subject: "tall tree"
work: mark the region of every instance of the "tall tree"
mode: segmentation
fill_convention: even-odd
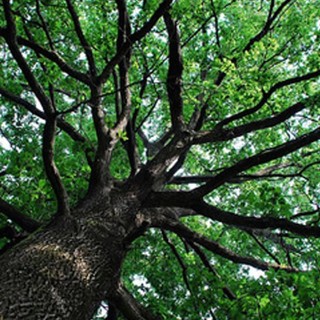
[[[0,319],[117,319],[143,320],[166,319],[315,319],[320,312],[318,271],[320,246],[319,207],[319,146],[320,7],[317,0],[274,0],[266,1],[222,0],[105,1],[99,0],[2,0],[0,10],[0,122],[1,126],[0,173]],[[97,310],[102,302],[108,310],[104,316]]]

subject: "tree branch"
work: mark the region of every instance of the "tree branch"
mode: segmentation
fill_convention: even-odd
[[[138,302],[129,292],[122,284],[119,284],[114,293],[112,297],[109,298],[119,311],[129,320],[161,320],[163,317],[153,315]]]
[[[25,215],[19,211],[14,207],[4,200],[0,198],[0,212],[6,216],[7,218],[11,220],[18,225],[23,229],[28,232],[33,232],[41,226],[41,224],[35,220]]]
[[[221,127],[226,125],[236,120],[238,120],[254,113],[261,109],[269,99],[272,95],[273,93],[282,88],[287,86],[305,81],[315,78],[319,76],[320,76],[320,69],[313,72],[304,75],[291,78],[279,82],[273,85],[268,91],[269,92],[264,92],[262,97],[256,106],[253,107],[240,112],[236,114],[226,118],[218,123],[216,127]]]
[[[311,132],[301,136],[296,139],[280,145],[276,147],[265,150],[255,155],[239,161],[235,164],[218,174],[210,181],[205,184],[205,185],[198,188],[193,191],[199,197],[203,196],[222,185],[231,178],[236,176],[240,172],[247,170],[255,166],[266,163],[279,158],[287,155],[320,139],[320,127]]]
[[[203,131],[195,134],[195,136],[193,140],[193,144],[199,144],[211,142],[223,141],[227,141],[246,134],[251,132],[273,127],[284,122],[297,113],[308,107],[305,102],[298,102],[283,111],[272,117],[252,122],[229,129],[223,129],[218,125],[215,129],[208,131]]]
[[[206,269],[215,276],[221,281],[221,277],[220,276],[214,267],[212,267],[208,259],[205,254],[198,245],[191,241],[186,242],[189,244],[194,251],[199,257]],[[237,298],[236,294],[227,286],[224,286],[222,289],[227,298],[232,301],[232,300],[236,300]]]
[[[133,128],[133,124],[130,118],[132,102],[131,101],[131,93],[129,81],[129,71],[131,56],[131,50],[130,49],[119,63],[120,83],[121,107],[121,112],[118,113],[117,122],[112,130],[116,133],[114,136],[119,136],[118,132],[124,132],[126,129],[128,141],[122,142],[125,146],[128,156],[131,168],[131,175],[135,174],[138,168],[139,159],[137,151],[135,135]],[[131,28],[129,18],[125,1],[121,0],[117,0],[118,13],[119,17],[118,26],[118,32],[117,47],[119,51],[121,47],[130,36],[131,32]]]
[[[182,88],[182,78],[183,66],[181,49],[179,33],[178,31],[177,22],[172,19],[170,14],[167,11],[164,15],[164,19],[166,26],[169,38],[169,67],[167,77],[167,90],[170,108],[171,121],[172,125],[174,131],[182,129],[184,124],[183,117],[183,111]]]
[[[4,33],[4,37],[7,43],[11,53],[13,57],[17,63],[23,74],[28,83],[43,107],[46,114],[53,114],[54,110],[50,100],[46,95],[43,88],[36,79],[26,61],[19,49],[16,36],[16,28],[14,19],[11,12],[10,1],[8,0],[3,0],[3,6],[7,25],[6,30],[8,31]]]
[[[37,53],[43,56],[56,64],[60,69],[60,70],[64,72],[73,78],[87,85],[92,85],[91,79],[85,74],[73,68],[69,65],[66,62],[57,52],[45,49],[45,48],[38,44],[22,37],[17,36],[17,43],[20,45],[25,46],[33,50]],[[0,28],[0,36],[5,38],[7,32],[5,28]]]
[[[48,119],[47,118],[46,114],[42,111],[38,109],[32,104],[18,96],[8,91],[1,87],[0,88],[0,95],[9,100],[23,107],[31,113],[36,116],[44,120]],[[61,117],[58,116],[56,119],[58,127],[69,135],[76,142],[84,143],[88,140],[76,130],[72,125],[67,122]],[[92,161],[89,156],[89,152],[93,150],[87,146],[84,151],[85,151],[88,162],[91,167]]]
[[[54,50],[54,46],[49,32],[48,25],[41,12],[40,7],[40,0],[36,0],[36,11],[38,15],[42,25],[42,27],[45,33],[49,43],[51,50]]]
[[[114,56],[109,62],[104,69],[98,79],[99,83],[104,83],[108,78],[112,72],[114,68],[121,60],[132,47],[134,43],[140,40],[151,31],[151,30],[166,11],[174,0],[164,0],[159,6],[152,16],[139,30],[132,34],[128,38]]]
[[[68,196],[66,191],[63,185],[60,174],[55,164],[54,159],[54,148],[55,140],[56,122],[56,117],[48,114],[44,128],[43,135],[43,144],[42,153],[44,164],[46,174],[54,191],[55,195],[57,199],[57,215],[69,215],[70,211],[68,201]]]
[[[66,0],[67,6],[72,18],[75,30],[82,46],[85,52],[89,66],[89,71],[92,78],[95,78],[97,74],[96,66],[95,63],[92,50],[90,45],[86,39],[83,33],[80,23],[79,18],[71,1],[72,0]]]
[[[54,147],[56,123],[56,111],[54,105],[45,93],[41,85],[37,80],[19,49],[16,36],[16,28],[14,19],[11,12],[10,1],[8,0],[3,0],[4,11],[7,24],[6,30],[8,31],[5,35],[6,41],[12,54],[23,74],[42,106],[46,115],[46,122],[43,134],[43,144],[42,153],[46,174],[56,196],[58,205],[58,214],[68,214],[69,212],[68,199],[67,194],[62,183],[60,175],[54,163]]]
[[[180,192],[153,192],[143,204],[144,208],[160,207],[167,206],[185,208],[191,209],[198,214],[209,218],[216,221],[237,227],[256,229],[279,229],[286,230],[305,237],[313,237],[320,238],[320,227],[316,227],[298,224],[284,218],[262,217],[241,216],[227,211],[222,210],[214,206],[207,204],[204,200],[200,199],[192,192]]]
[[[272,12],[276,1],[272,0],[270,4],[269,12],[268,15],[267,20],[262,30],[256,35],[249,40],[248,44],[244,47],[243,52],[249,51],[254,44],[259,41],[267,34],[271,27],[273,22],[274,22],[284,9],[289,3],[294,1],[292,0],[285,0],[278,8],[272,16]]]
[[[163,230],[161,230],[162,236],[162,237],[165,242],[169,247],[179,264],[182,270],[182,273],[183,279],[188,290],[189,290],[190,294],[192,294],[192,290],[189,282],[187,272],[187,268],[183,260],[182,259],[173,243],[172,243],[166,234],[167,233]]]
[[[166,221],[161,223],[161,225],[157,226],[171,231],[184,238],[188,241],[194,242],[200,245],[210,251],[224,258],[236,263],[242,264],[249,265],[258,269],[263,270],[268,270],[272,268],[276,270],[281,269],[290,272],[297,272],[298,270],[294,268],[289,267],[276,264],[270,264],[266,262],[250,257],[245,256],[241,256],[226,248],[222,246],[218,243],[214,241],[210,240],[204,236],[197,233],[193,231],[181,223],[167,219]]]

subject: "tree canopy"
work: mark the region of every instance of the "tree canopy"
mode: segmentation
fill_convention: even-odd
[[[2,0],[0,14],[0,246],[3,257],[36,230],[60,217],[68,217],[88,198],[105,190],[117,192],[134,203],[134,217],[137,228],[125,240],[130,242],[121,270],[122,298],[109,303],[108,319],[116,319],[114,314],[118,309],[120,319],[157,319],[154,313],[163,319],[315,319],[320,312],[319,290],[320,238],[319,144],[320,134],[320,8],[318,0],[199,0],[129,1],[75,0]],[[103,306],[108,305],[108,295]]]

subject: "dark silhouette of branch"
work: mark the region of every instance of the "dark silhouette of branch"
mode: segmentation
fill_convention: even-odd
[[[263,92],[263,96],[257,104],[257,105],[253,107],[240,112],[236,114],[226,118],[218,123],[216,127],[221,127],[226,125],[236,120],[242,119],[243,118],[256,112],[262,108],[267,102],[272,95],[272,94],[278,90],[287,86],[305,81],[316,78],[320,76],[320,70],[316,70],[316,71],[308,73],[304,75],[291,78],[281,81],[273,85],[267,92]]]
[[[118,318],[118,311],[115,306],[111,303],[108,303],[108,314],[106,320],[117,320]]]
[[[247,233],[252,237],[262,250],[268,254],[276,263],[280,265],[281,263],[279,259],[269,250],[268,250],[262,242],[255,236],[254,232],[252,232],[248,230],[247,229]]]
[[[7,25],[7,33],[5,33],[5,38],[11,53],[31,88],[40,102],[46,115],[46,122],[43,134],[43,143],[42,154],[47,177],[54,191],[57,201],[59,214],[69,214],[68,196],[64,187],[58,170],[54,162],[54,148],[56,121],[55,108],[51,100],[47,96],[43,88],[34,75],[19,48],[16,37],[17,33],[14,19],[12,15],[11,8],[9,0],[3,0],[3,5],[5,17]]]
[[[305,237],[320,237],[320,227],[316,227],[307,225],[302,225],[283,218],[266,217],[244,216],[238,215],[231,212],[225,211],[211,205],[207,204],[204,200],[200,199],[196,195],[191,192],[185,192],[180,191],[176,192],[153,192],[144,203],[144,208],[161,207],[168,206],[192,209],[194,211],[198,214],[210,218],[215,221],[242,228],[263,229],[279,229],[286,230]]]
[[[114,68],[121,60],[132,47],[134,43],[140,40],[151,31],[151,30],[162,16],[166,12],[173,1],[174,0],[164,0],[159,6],[150,19],[137,31],[129,36],[128,38],[114,56],[109,62],[104,69],[99,77],[99,83],[104,83],[108,78],[112,72]]]
[[[86,57],[89,65],[89,69],[90,75],[94,78],[97,74],[97,72],[93,54],[91,47],[84,35],[80,24],[79,18],[73,5],[71,1],[72,0],[66,0],[67,6],[72,18],[74,25],[75,30],[82,46],[85,52]]]
[[[162,317],[152,314],[137,301],[122,284],[119,284],[114,293],[109,299],[116,307],[127,319],[134,320],[161,320]]]
[[[221,277],[220,276],[214,267],[212,266],[207,257],[203,251],[198,245],[191,241],[187,241],[190,246],[199,257],[206,269],[215,276],[221,281]],[[231,300],[236,300],[237,298],[236,294],[227,286],[224,286],[222,289],[227,298]]]
[[[6,216],[7,218],[11,220],[18,225],[24,230],[28,232],[33,232],[41,226],[41,224],[35,220],[29,217],[22,213],[3,199],[0,199],[0,212]]]
[[[198,197],[203,196],[208,193],[217,188],[236,175],[255,166],[269,162],[287,155],[320,139],[320,128],[318,128],[313,131],[288,142],[280,145],[276,147],[265,150],[255,155],[242,160],[231,166],[215,176],[212,180],[208,182],[204,185],[194,190]]]
[[[0,88],[0,95],[9,100],[23,107],[31,113],[36,116],[44,120],[48,119],[47,118],[46,114],[42,111],[37,108],[32,104],[26,100],[8,91],[1,87]],[[86,143],[87,139],[77,131],[74,127],[61,117],[57,115],[56,121],[58,127],[69,135],[74,141],[82,143]],[[91,147],[86,146],[84,150],[86,154],[87,161],[90,166],[92,165],[92,161],[89,154],[93,151]]]
[[[128,140],[122,142],[127,152],[131,169],[131,176],[135,174],[138,169],[139,159],[136,144],[136,140],[134,132],[132,120],[130,118],[132,102],[131,101],[131,93],[129,81],[129,72],[131,56],[131,50],[130,49],[119,63],[120,85],[121,111],[118,109],[117,122],[112,130],[113,130],[117,133],[126,131]],[[119,51],[121,47],[129,37],[131,33],[131,27],[125,1],[121,0],[117,0],[118,14],[119,15],[118,28],[117,47]]]
[[[224,129],[218,126],[214,129],[210,131],[205,132],[205,131],[197,133],[193,140],[193,144],[199,144],[220,141],[226,141],[231,140],[237,137],[242,136],[248,133],[272,127],[282,123],[302,110],[308,107],[305,102],[298,102],[283,111],[272,117],[267,118],[260,120],[255,121],[229,129]]]
[[[225,182],[230,183],[236,184],[243,183],[247,181],[262,179],[272,179],[279,178],[283,179],[299,177],[304,177],[303,174],[304,172],[313,166],[320,164],[320,161],[316,161],[311,163],[310,163],[304,167],[299,170],[298,172],[289,174],[283,173],[273,173],[273,172],[283,168],[292,167],[300,167],[293,164],[287,163],[271,166],[263,169],[253,174],[243,174],[233,177]],[[201,175],[197,176],[175,176],[167,183],[172,184],[180,185],[187,184],[200,184],[208,182],[215,177],[212,175]]]
[[[31,41],[20,36],[17,36],[17,42],[18,44],[29,48],[46,58],[55,63],[62,71],[66,73],[73,78],[87,85],[92,85],[90,78],[85,74],[71,67],[56,51],[48,50],[39,44]],[[6,28],[0,28],[0,36],[5,38],[7,32]]]
[[[43,143],[42,154],[44,163],[45,171],[52,187],[56,196],[57,200],[57,215],[69,215],[70,211],[68,200],[68,195],[63,185],[62,179],[56,166],[54,160],[54,148],[55,140],[56,122],[56,117],[48,114],[44,128],[43,135]]]
[[[168,34],[169,40],[169,67],[167,77],[167,90],[170,108],[171,121],[173,130],[182,130],[184,122],[183,119],[183,111],[182,88],[182,79],[183,65],[181,49],[180,42],[180,38],[177,25],[177,22],[172,19],[170,14],[167,11],[164,15],[164,19],[166,26]]]
[[[167,219],[158,226],[159,227],[169,230],[184,238],[188,241],[191,241],[205,248],[213,253],[218,255],[233,262],[241,264],[249,265],[258,269],[263,270],[268,270],[272,268],[276,270],[285,270],[289,272],[297,272],[298,270],[294,268],[289,267],[276,264],[271,264],[251,257],[239,255],[225,247],[214,241],[210,240],[204,236],[190,229],[181,223]]]
[[[282,13],[286,6],[293,2],[295,0],[289,0],[283,1],[283,2],[274,13],[273,15],[272,13],[274,8],[275,2],[276,1],[272,0],[270,3],[269,11],[266,23],[260,32],[249,40],[248,44],[244,47],[243,52],[249,51],[254,44],[259,41],[269,32],[271,27],[273,23],[279,16]]]
[[[175,257],[179,264],[182,270],[182,273],[183,279],[188,290],[189,290],[190,294],[192,294],[192,290],[188,279],[187,271],[187,267],[179,254],[175,246],[170,239],[169,239],[164,230],[161,230],[162,237],[165,242],[169,247],[171,251]]]
[[[41,12],[40,5],[40,0],[36,0],[36,11],[39,18],[41,22],[42,26],[42,28],[44,31],[48,40],[51,50],[54,50],[54,47],[52,38],[51,38],[49,30],[48,25],[44,17]]]

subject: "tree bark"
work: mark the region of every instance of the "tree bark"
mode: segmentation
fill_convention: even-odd
[[[103,197],[85,202],[72,212],[72,219],[59,217],[53,222],[42,228],[2,256],[0,263],[0,319],[11,320],[26,319],[74,319],[91,319],[100,302],[110,296],[118,285],[121,267],[126,251],[125,239],[135,226],[134,213],[134,206],[127,195],[121,196],[117,195],[111,199],[107,197]]]

